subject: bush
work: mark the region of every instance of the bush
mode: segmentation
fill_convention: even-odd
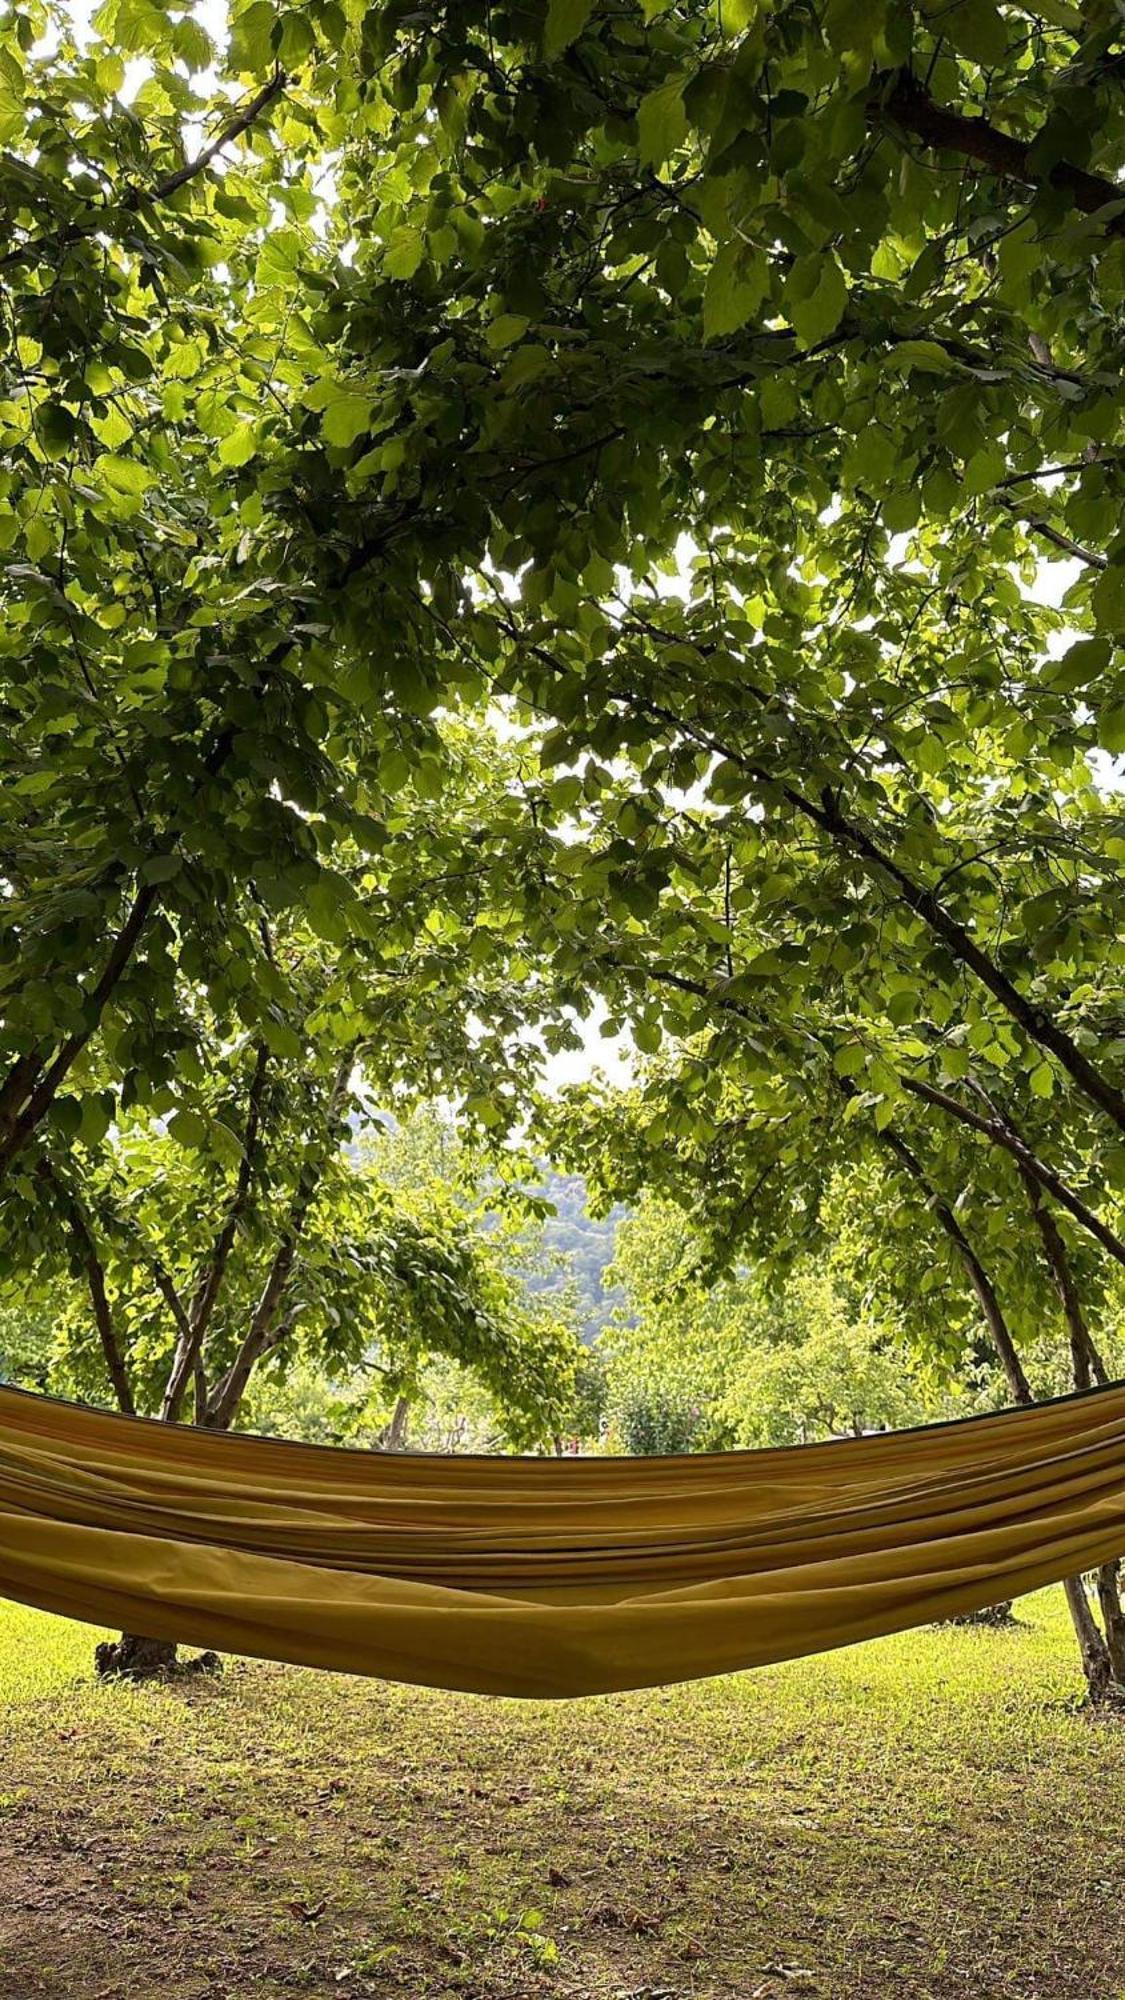
[[[626,1451],[631,1455],[643,1456],[685,1453],[695,1448],[701,1425],[701,1412],[697,1406],[678,1398],[652,1393],[636,1395],[622,1406],[617,1413],[618,1425]]]

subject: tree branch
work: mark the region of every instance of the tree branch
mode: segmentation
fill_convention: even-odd
[[[221,1290],[233,1245],[247,1208],[260,1152],[262,1114],[269,1050],[264,1042],[257,1043],[255,1065],[249,1089],[241,1159],[232,1199],[207,1265],[196,1288],[186,1329],[182,1326],[160,1413],[165,1421],[176,1421],[188,1382],[192,1379]]]
[[[982,116],[971,117],[938,104],[914,76],[899,70],[890,87],[869,100],[868,122],[881,123],[889,119],[930,148],[954,153],[983,165],[998,176],[1032,188],[1050,187],[1062,193],[1082,212],[1094,214],[1110,204],[1125,203],[1125,187],[1064,161],[1056,161],[1044,172],[1034,161],[1034,142],[1025,142],[997,128]],[[1125,211],[1106,219],[1107,232],[1125,236]]]
[[[807,796],[797,786],[760,766],[754,759],[716,737],[710,729],[644,697],[622,694],[618,698],[628,707],[672,725],[692,741],[741,768],[758,783],[781,795],[789,805],[862,863],[869,874],[885,877],[895,885],[903,902],[922,923],[945,944],[957,962],[975,974],[1032,1041],[1053,1054],[1077,1086],[1080,1092],[1125,1132],[1125,1095],[1091,1062],[1053,1016],[1031,1002],[945,906],[934,891],[918,881],[857,822],[844,813],[835,794],[826,788],[819,802]]]
[[[933,1186],[921,1162],[901,1136],[888,1126],[879,1136],[881,1142],[924,1194],[927,1204],[950,1240],[968,1275],[1005,1374],[1014,1403],[1030,1406],[1034,1399],[993,1284],[951,1207]]]
[[[66,1221],[72,1242],[87,1279],[95,1323],[107,1371],[120,1410],[127,1415],[134,1415],[136,1410],[125,1359],[118,1338],[107,1290],[104,1265],[87,1218],[77,1197],[61,1180],[47,1160],[40,1160],[36,1170],[37,1177],[52,1193]]]
[[[118,206],[131,212],[159,204],[203,172],[226,146],[244,135],[290,81],[279,67],[249,103],[230,120],[216,138],[196,157],[149,187],[134,184],[123,191]],[[67,247],[76,242],[95,235],[106,226],[106,215],[99,211],[87,221],[30,239],[0,257],[0,273],[45,253]]]
[[[209,1427],[226,1430],[232,1422],[255,1364],[281,1338],[275,1322],[294,1266],[301,1238],[335,1140],[337,1123],[356,1055],[350,1049],[338,1065],[328,1101],[326,1144],[303,1163],[276,1250],[248,1330],[235,1359],[208,1399],[206,1421]]]
[[[1002,503],[1008,511],[1020,519],[1027,530],[1038,534],[1065,554],[1077,559],[1089,566],[1102,570],[1108,568],[1108,560],[1106,556],[1079,543],[1040,517],[1027,513],[1019,507],[1018,503],[1002,498]]]
[[[1076,1287],[1070,1262],[1063,1239],[1053,1216],[1043,1199],[1042,1188],[1029,1169],[1021,1164],[1020,1175],[1052,1279],[1059,1296],[1070,1343],[1074,1384],[1079,1391],[1090,1389],[1094,1380],[1105,1386],[1109,1378],[1103,1361],[1091,1335]]]
[[[103,1009],[126,969],[159,895],[155,885],[144,885],[137,892],[124,923],[117,934],[100,978],[84,999],[86,1025],[65,1040],[48,1067],[42,1059],[38,1064],[38,1079],[18,1110],[14,1104],[0,1131],[0,1182],[19,1151],[48,1111],[63,1080],[99,1025]],[[32,1058],[24,1056],[11,1068],[5,1091],[16,1072],[32,1063]]]
[[[974,1130],[1011,1154],[1021,1169],[1029,1174],[1118,1262],[1125,1265],[1125,1244],[1081,1199],[1060,1176],[1036,1155],[1005,1118],[998,1115],[986,1116],[964,1105],[950,1093],[918,1079],[901,1076],[900,1081],[906,1091]]]

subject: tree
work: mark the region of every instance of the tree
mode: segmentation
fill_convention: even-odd
[[[0,1308],[0,1381],[43,1391],[49,1382],[52,1352],[52,1327],[47,1313],[18,1306]]]
[[[200,81],[215,53],[194,22],[108,4],[87,47],[45,8],[13,17],[5,38],[7,258],[18,365],[2,465],[14,531],[4,615],[12,716],[12,847],[3,1154],[16,1158],[106,1015],[168,1011],[172,935],[246,882],[270,844],[297,896],[312,894],[336,839],[354,836],[359,770],[376,800],[441,757],[436,712],[500,691],[557,720],[547,811],[564,813],[620,752],[658,784],[703,776],[854,871],[911,949],[946,958],[1117,1131],[1125,1120],[1113,1056],[1071,1032],[1064,1001],[1027,942],[1030,895],[1009,906],[998,938],[987,884],[935,813],[935,774],[962,768],[978,744],[1021,775],[1015,838],[1027,844],[1077,751],[1116,744],[1123,704],[1111,650],[1120,612],[1114,377],[1122,253],[1114,176],[1122,124],[1107,21],[1013,17],[974,0],[940,21],[908,6],[724,15],[681,4],[642,24],[629,4],[500,12],[473,1],[420,20],[353,4],[272,16],[258,3],[235,8],[210,102]],[[644,789],[618,834],[607,893],[642,911],[660,898],[665,868]],[[1043,551],[1080,566],[1066,616],[1084,635],[1061,661],[1041,659],[1053,615],[1019,592]],[[666,562],[684,534],[695,539],[703,587],[686,615],[618,587]],[[583,997],[592,983],[588,939],[573,919],[561,940],[561,968]],[[540,950],[534,875],[515,872],[507,902]],[[1118,871],[1102,871],[1101,973],[1110,976]],[[151,70],[132,106],[121,105],[124,49],[142,49]],[[523,852],[527,828],[500,825],[485,839]],[[190,113],[210,136],[190,160],[181,134]],[[322,200],[316,174],[331,154],[335,194]],[[492,592],[498,572],[519,573],[518,594]],[[554,864],[572,885],[582,859],[569,851]]]
[[[913,1110],[914,1125],[850,1118],[858,1099],[830,1088],[826,1103],[815,1070],[776,1067],[769,1087],[735,1091],[726,1079],[693,1117],[700,1079],[722,1074],[696,1049],[652,1063],[645,1083],[631,1095],[580,1095],[564,1114],[558,1136],[604,1194],[636,1196],[648,1184],[679,1200],[693,1219],[692,1275],[657,1350],[691,1370],[691,1335],[702,1335],[712,1379],[730,1369],[729,1413],[745,1423],[755,1404],[738,1382],[771,1384],[787,1398],[780,1424],[799,1427],[803,1411],[845,1413],[841,1385],[922,1415],[954,1414],[957,1406],[933,1390],[959,1384],[962,1410],[980,1396],[1017,1403],[1106,1380],[1120,1360],[1120,1278],[1105,1282],[1091,1251],[1067,1240],[1059,1223],[1015,1166],[1007,1176],[986,1153],[987,1172],[959,1122],[932,1133]],[[731,1289],[699,1291],[737,1263],[741,1252],[792,1297],[811,1286],[815,1333],[790,1370],[786,1356],[756,1354],[753,1313],[723,1312]],[[1079,1578],[1066,1586],[1092,1699],[1115,1698],[1123,1664],[1116,1564],[1098,1576],[1104,1631],[1099,1634]],[[1100,1307],[1101,1329],[1075,1325],[1076,1273],[1084,1270]],[[734,1353],[705,1338],[715,1317],[736,1335]],[[802,1273],[818,1260],[833,1272],[828,1294]],[[855,1337],[872,1312],[884,1331],[873,1343]],[[645,1318],[623,1338],[645,1349]],[[874,1378],[857,1366],[865,1347],[875,1366]],[[656,1299],[670,1280],[657,1261]],[[670,1311],[666,1292],[656,1322]]]
[[[401,1443],[402,1418],[430,1356],[448,1355],[479,1377],[501,1410],[504,1433],[519,1447],[552,1437],[572,1404],[578,1340],[557,1311],[526,1301],[518,1277],[433,1172],[411,1189],[386,1179],[348,1141],[365,1090],[401,1088],[400,1053],[388,1038],[401,1007],[412,1006],[414,1033],[422,1026],[437,940],[429,931],[420,968],[413,942],[394,956],[385,925],[372,923],[375,951],[332,945],[296,920],[273,919],[255,902],[259,981],[242,980],[239,1015],[217,1014],[208,986],[179,984],[179,1032],[164,1090],[145,1090],[128,1109],[114,1096],[59,1097],[48,1124],[53,1146],[39,1136],[12,1179],[6,1213],[5,1274],[12,1295],[55,1318],[54,1384],[143,1413],[227,1430],[238,1421],[248,1389],[314,1365],[329,1382],[378,1381],[384,1444]],[[504,1079],[506,1056],[463,1022],[445,1017],[431,1037],[425,1073],[444,1081],[454,1061],[461,1082]],[[130,1671],[169,1664],[176,1650],[127,1635],[106,1664]],[[494,1020],[505,1020],[503,992],[493,987]],[[258,992],[268,985],[269,1007],[258,1011]],[[225,939],[233,959],[247,940]]]
[[[904,1302],[855,1285],[856,1231],[844,1228],[841,1217],[862,1204],[844,1184],[832,1191],[833,1215],[823,1256],[771,1287],[760,1268],[748,1267],[715,1279],[707,1241],[673,1203],[649,1200],[619,1230],[614,1272],[626,1295],[623,1316],[604,1335],[611,1410],[664,1409],[691,1414],[686,1440],[707,1449],[785,1445],[936,1420],[995,1404],[997,1383],[987,1370],[944,1366],[935,1352],[926,1358],[905,1327]]]

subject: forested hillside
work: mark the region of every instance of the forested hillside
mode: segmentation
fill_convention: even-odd
[[[613,1259],[616,1228],[629,1211],[617,1203],[605,1216],[595,1217],[588,1212],[586,1183],[581,1176],[548,1170],[542,1190],[557,1212],[542,1223],[542,1248],[545,1268],[535,1271],[526,1279],[531,1291],[560,1291],[572,1284],[576,1292],[581,1334],[588,1343],[596,1339],[622,1295],[619,1289],[605,1285],[604,1274]]]

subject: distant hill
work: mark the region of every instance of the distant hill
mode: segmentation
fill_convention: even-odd
[[[629,1212],[618,1204],[602,1219],[587,1214],[585,1182],[580,1176],[546,1171],[541,1189],[558,1212],[543,1223],[543,1248],[557,1268],[527,1276],[528,1289],[539,1292],[561,1290],[572,1283],[578,1292],[582,1337],[589,1342],[596,1338],[623,1295],[604,1284],[604,1271],[612,1261],[616,1225]]]

